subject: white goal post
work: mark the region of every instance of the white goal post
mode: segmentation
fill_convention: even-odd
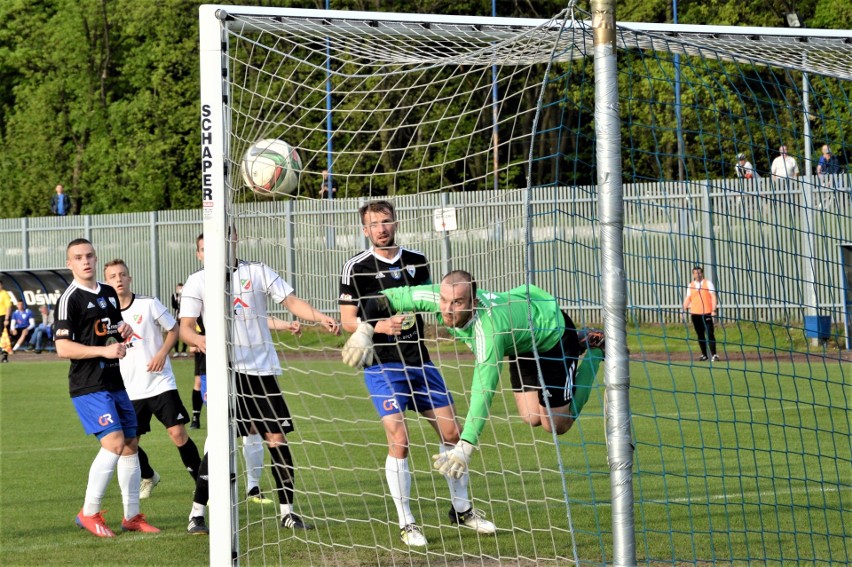
[[[836,248],[838,233],[849,239],[848,175],[816,176],[812,151],[817,113],[825,136],[848,130],[852,51],[848,31],[616,23],[615,2],[595,2],[591,15],[570,10],[546,20],[204,5],[200,9],[201,196],[205,241],[211,565],[281,561],[300,545],[299,562],[344,564],[451,561],[455,564],[635,564],[638,556],[686,561],[717,557],[715,549],[695,551],[694,540],[713,531],[714,494],[693,513],[694,484],[713,474],[685,471],[671,482],[664,476],[669,464],[697,451],[708,470],[715,448],[673,447],[657,425],[658,451],[663,495],[633,493],[635,431],[628,338],[631,321],[661,324],[662,357],[685,351],[688,341],[668,337],[665,326],[680,322],[684,270],[707,261],[709,275],[729,274],[731,300],[744,320],[769,325],[795,311],[793,326],[840,307]],[[394,195],[412,244],[430,252],[434,281],[450,268],[471,269],[486,289],[499,290],[530,282],[550,290],[578,324],[602,323],[607,335],[606,359],[588,410],[567,435],[514,434],[519,419],[512,402],[494,409],[493,429],[512,432],[512,444],[493,435],[482,446],[475,500],[505,504],[507,524],[526,499],[542,510],[544,527],[522,517],[510,543],[444,537],[427,550],[402,552],[388,541],[395,528],[374,527],[371,505],[335,518],[315,536],[269,534],[276,515],[252,512],[240,495],[240,464],[229,416],[233,409],[232,369],[229,364],[231,301],[225,275],[236,256],[227,227],[238,222],[249,260],[266,261],[316,307],[335,314],[341,261],[364,246],[355,212],[367,199]],[[337,490],[344,494],[338,510],[362,497],[382,502],[377,465],[351,458],[352,447],[381,455],[384,440],[361,440],[361,430],[381,428],[366,415],[316,417],[314,407],[335,408],[335,393],[351,404],[364,403],[342,386],[358,379],[339,367],[339,343],[324,338],[303,350],[324,375],[302,393],[299,384],[282,386],[297,424],[312,420],[359,431],[324,448],[323,427],[308,428],[296,446],[296,468],[317,485],[305,490],[326,514]],[[238,167],[248,145],[263,138],[282,138],[298,149],[305,169],[295,195],[260,197],[243,186]],[[765,171],[779,139],[798,145],[802,177],[782,181],[737,179],[731,157],[746,152]],[[639,389],[644,418],[660,410],[682,435],[697,418],[683,417],[675,368],[669,362],[660,375],[672,375],[671,417],[655,405],[651,370]],[[437,329],[436,365],[459,376],[455,403],[463,405],[473,363]],[[673,95],[683,65],[691,65],[690,110],[699,119],[683,144],[684,126],[667,122],[682,105]],[[779,527],[761,526],[761,538],[783,541],[800,507],[773,501]],[[815,527],[801,558],[837,553],[837,533]],[[810,108],[810,75],[826,78],[818,96],[847,106],[836,113]],[[659,531],[656,505],[672,530],[670,556],[647,543]],[[463,228],[454,232],[432,229],[432,211],[458,213]],[[373,542],[336,541],[334,528],[351,524],[371,535]],[[666,108],[651,124],[633,119],[628,105]],[[317,200],[323,168],[341,188],[325,202]],[[734,562],[742,558],[736,544],[753,549],[747,529],[739,542],[729,544],[719,556]],[[330,468],[335,475],[360,474],[355,487],[322,484]],[[828,473],[817,481],[839,499],[848,487]],[[418,477],[427,500],[438,492],[430,470]],[[745,521],[745,505],[723,509],[731,526]],[[825,523],[850,517],[831,502],[824,504]],[[424,456],[433,438],[412,436],[412,451]],[[638,77],[620,67],[620,52],[648,74]],[[771,106],[774,122],[749,114],[749,106]],[[811,356],[799,346],[775,346],[777,355]],[[739,474],[761,495],[761,472]],[[680,527],[671,509],[688,508],[689,528]],[[764,393],[764,406],[783,403],[783,393]],[[639,500],[644,505],[641,537],[634,524]],[[674,364],[695,375],[697,357]],[[850,461],[841,449],[831,462],[839,470]],[[814,404],[832,414],[843,400]],[[791,248],[772,255],[764,239]],[[304,352],[276,344],[293,361]],[[636,82],[651,93],[624,94]],[[839,385],[831,376],[823,382],[829,394]],[[813,455],[804,449],[794,454],[805,464]],[[680,161],[680,179],[665,173]],[[600,496],[604,475],[612,496]],[[848,441],[848,430],[830,433]],[[696,80],[717,73],[718,82]],[[739,337],[741,351],[754,346]],[[584,462],[564,463],[566,454]]]

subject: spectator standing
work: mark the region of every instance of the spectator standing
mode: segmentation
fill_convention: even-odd
[[[44,349],[48,342],[52,337],[52,328],[54,321],[54,312],[46,305],[40,305],[39,310],[43,321],[36,327],[29,342],[29,346],[28,350],[34,350],[36,354],[40,354]]]
[[[782,179],[794,179],[800,175],[799,169],[795,158],[787,154],[787,147],[783,145],[779,147],[779,156],[774,159],[771,166],[771,173],[773,180]]]
[[[817,173],[819,176],[839,174],[840,172],[840,165],[838,159],[832,155],[831,148],[827,145],[822,145],[822,155],[819,160],[817,167]]]
[[[0,280],[0,335],[7,333],[7,340],[9,336],[7,332],[11,324],[12,306],[16,304],[15,298],[11,292],[5,290],[3,283]],[[0,347],[0,361],[4,362],[8,362],[8,353],[4,348]]]
[[[690,313],[692,322],[697,335],[702,354],[700,360],[705,362],[709,358],[714,362],[719,360],[716,350],[716,344],[713,318],[717,313],[717,296],[715,288],[712,282],[704,278],[703,267],[695,266],[692,271],[693,280],[689,284],[683,304],[683,309]]]
[[[321,187],[320,196],[321,199],[328,199],[329,197],[328,191],[329,185],[329,172],[326,168],[322,173],[323,179]],[[331,197],[336,199],[336,194],[338,189],[338,185],[336,180],[333,176],[331,179]]]
[[[737,158],[736,172],[738,178],[747,179],[759,179],[760,176],[757,173],[754,167],[746,158],[745,153],[738,153]]]
[[[58,216],[65,216],[70,214],[71,204],[69,197],[64,191],[64,187],[59,183],[55,188],[55,195],[52,196],[50,206],[51,213]]]
[[[9,329],[10,334],[10,338],[18,338],[13,348],[13,352],[18,351],[26,347],[26,340],[29,335],[35,328],[35,320],[32,311],[26,307],[23,301],[19,300],[17,303],[17,310],[12,313],[11,322]]]

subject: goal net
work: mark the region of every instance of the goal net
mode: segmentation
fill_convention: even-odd
[[[611,75],[596,64],[595,30],[588,14],[570,11],[542,20],[207,6],[201,8],[202,185],[207,276],[211,562],[337,565],[664,564],[703,563],[848,563],[850,452],[848,336],[852,253],[849,157],[851,52],[847,32],[628,24],[610,29],[618,61]],[[337,318],[340,274],[346,260],[368,246],[357,210],[363,203],[384,197],[396,203],[399,245],[425,253],[435,283],[452,268],[470,271],[484,290],[502,292],[531,282],[555,296],[578,327],[606,327],[608,352],[581,416],[567,434],[556,436],[522,421],[506,367],[470,469],[470,500],[498,529],[490,536],[451,523],[448,483],[430,467],[440,442],[428,420],[407,412],[412,511],[429,544],[411,548],[401,541],[397,513],[386,479],[387,440],[360,373],[339,362],[344,340],[304,322],[302,336],[272,333],[284,373],[278,378],[296,430],[286,435],[294,464],[294,509],[314,530],[282,528],[273,467],[267,453],[260,488],[274,503],[259,505],[246,498],[246,466],[228,427],[235,402],[230,352],[234,326],[232,285],[219,276],[237,258],[265,262],[314,307]],[[242,155],[260,139],[281,139],[297,149],[303,169],[293,194],[262,195],[247,188],[240,172]],[[453,397],[459,417],[467,414],[475,358],[427,313],[427,346]],[[711,319],[683,311],[694,265],[714,284],[718,305]],[[620,118],[606,135],[595,132],[607,112]],[[270,316],[289,321],[292,315],[269,300]],[[772,166],[783,145],[789,159]],[[226,227],[239,227],[236,247]],[[615,248],[602,234],[619,235]]]

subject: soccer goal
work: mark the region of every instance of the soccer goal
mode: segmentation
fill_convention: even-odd
[[[211,564],[420,565],[844,564],[849,562],[850,488],[849,361],[841,324],[847,305],[840,243],[852,240],[850,158],[852,48],[847,31],[615,23],[614,4],[596,4],[592,14],[573,9],[544,20],[210,6],[200,10],[202,191],[207,276]],[[501,291],[531,282],[553,294],[578,325],[607,331],[606,359],[582,415],[568,433],[557,437],[522,421],[505,371],[471,467],[470,495],[497,527],[497,535],[481,535],[448,522],[447,482],[430,468],[438,440],[426,420],[408,415],[413,510],[429,544],[412,549],[400,541],[394,506],[385,481],[386,439],[359,373],[339,362],[344,339],[306,327],[301,337],[273,334],[284,372],[279,378],[296,430],[287,437],[295,465],[295,508],[316,529],[300,532],[281,526],[278,503],[259,505],[245,498],[246,470],[227,418],[234,405],[229,358],[233,306],[224,273],[235,257],[267,263],[315,307],[336,315],[341,267],[367,245],[356,210],[379,197],[395,201],[401,245],[426,253],[434,282],[451,269],[469,270],[484,290]],[[240,171],[241,157],[253,143],[276,138],[297,149],[303,169],[292,194],[262,195],[245,186]],[[464,417],[475,360],[428,317],[428,346]],[[682,306],[696,265],[714,285],[718,306],[698,327]],[[266,495],[274,490],[268,455],[260,485]],[[231,225],[238,226],[239,244],[229,241]]]

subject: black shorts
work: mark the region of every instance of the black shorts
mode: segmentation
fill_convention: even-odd
[[[166,428],[181,424],[189,423],[189,414],[183,404],[177,390],[170,390],[156,396],[132,401],[137,417],[137,432],[139,436],[151,431],[150,425],[152,416],[157,418]]]
[[[508,356],[512,390],[516,392],[539,391],[539,404],[544,407],[546,396],[550,407],[563,407],[569,404],[573,394],[573,386],[580,353],[579,339],[573,322],[567,314],[563,313],[565,321],[565,330],[560,341],[548,351],[539,353],[539,362],[545,387],[543,391],[538,377],[538,366],[532,352]]]
[[[195,369],[194,376],[200,376],[206,373],[206,354],[199,351],[194,354]]]
[[[277,380],[276,376],[259,376],[236,373],[237,402],[236,415],[237,430],[240,436],[248,435],[253,424],[262,437],[266,433],[289,433],[294,431],[292,420],[287,406]]]

